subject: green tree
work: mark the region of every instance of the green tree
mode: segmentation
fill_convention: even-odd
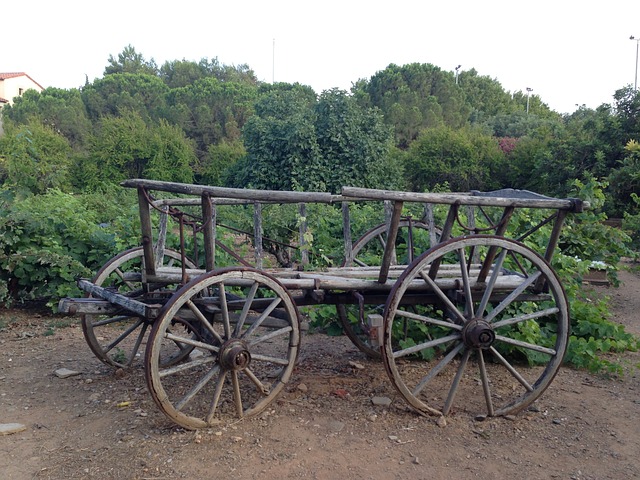
[[[138,53],[132,45],[128,45],[123,50],[116,58],[111,54],[108,59],[109,65],[105,68],[104,75],[108,75],[122,73],[156,75],[158,71],[157,65],[153,59],[147,61],[141,53]]]
[[[188,182],[193,180],[193,169],[196,159],[193,149],[181,130],[163,120],[156,124],[147,125],[138,112],[129,111],[118,117],[103,117],[91,147],[90,156],[84,169],[87,188],[96,188],[103,184],[115,183],[128,178],[151,178],[160,180]]]
[[[491,168],[500,171],[500,166],[504,161],[504,157],[495,139],[488,138],[479,133],[467,130],[456,130],[445,126],[424,130],[418,139],[409,147],[405,161],[405,169],[407,181],[410,189],[414,191],[423,191],[432,189],[438,185],[448,184],[452,191],[467,191],[473,189],[483,190],[489,187],[499,187],[501,182],[499,178],[491,179]]]
[[[16,98],[13,105],[8,105],[3,108],[3,116],[5,120],[24,125],[33,119],[51,127],[55,131],[63,135],[74,149],[83,149],[90,134],[92,126],[87,116],[86,110],[79,90],[75,89],[67,90],[50,87],[39,93],[34,90],[28,90],[21,96]]]
[[[247,153],[247,161],[242,164],[250,170],[245,177],[252,187],[264,189],[293,190],[308,186],[322,188],[318,184],[321,180],[322,172],[317,171],[316,167],[319,163],[320,152],[316,138],[315,125],[315,113],[309,103],[308,92],[300,85],[290,88],[281,88],[273,89],[264,94],[255,106],[256,114],[247,121],[243,131],[243,139]],[[236,173],[235,178],[241,177]]]
[[[116,116],[125,111],[135,111],[146,120],[158,120],[166,117],[166,105],[169,89],[163,81],[156,76],[143,73],[127,73],[110,74],[84,87],[82,93],[82,97],[86,107],[88,116],[95,125],[104,116]]]
[[[253,85],[257,85],[257,79],[254,73],[247,65],[231,66],[220,64],[217,58],[211,59],[204,58],[197,62],[184,60],[167,61],[160,67],[159,74],[165,83],[171,88],[179,88],[188,86],[203,78],[212,77],[222,81],[228,81]]]
[[[392,144],[392,131],[384,122],[383,116],[377,109],[360,107],[352,97],[342,90],[334,89],[323,92],[315,107],[316,136],[321,155],[316,158],[318,164],[310,163],[308,167],[310,171],[305,177],[305,187],[309,189],[321,187],[332,192],[339,192],[343,185],[370,187],[387,187],[398,184],[399,179],[389,177],[389,169],[386,163],[387,155]],[[322,181],[312,181],[315,175]]]
[[[179,88],[172,89],[169,96],[170,109],[166,118],[171,122],[181,127],[189,137],[195,141],[198,157],[202,159],[206,157],[209,146],[217,144],[224,140],[231,142],[238,140],[241,135],[241,130],[248,119],[253,113],[253,105],[257,98],[257,91],[255,86],[245,83],[230,82],[222,81],[214,77],[206,77],[195,81],[195,83]]]
[[[434,65],[414,63],[402,66],[391,64],[384,70],[377,73],[367,81],[359,81],[352,90],[361,105],[378,107],[382,111],[386,123],[393,126],[395,130],[395,143],[404,149],[417,137],[422,129],[435,127],[443,124],[457,129],[466,124],[471,110],[465,103],[462,90],[456,86],[453,74],[442,70]]]
[[[36,120],[28,120],[26,124],[15,126],[8,126],[4,136],[0,137],[0,180],[3,186],[14,190],[22,195],[27,195],[43,193],[50,188],[68,189],[70,184],[69,179],[69,173],[71,148],[67,140],[50,126],[44,125]]]

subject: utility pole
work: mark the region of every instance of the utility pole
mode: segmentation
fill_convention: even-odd
[[[529,114],[530,98],[530,93],[533,89],[529,87],[526,87],[527,95],[526,113],[527,115]]]
[[[632,35],[631,34],[630,39],[631,40],[635,40],[637,45],[636,46],[636,54],[635,71],[635,75],[634,90],[638,91],[637,90],[638,70],[638,52],[640,44],[640,38],[636,38]]]
[[[455,84],[458,85],[458,80],[459,70],[461,67],[461,65],[457,65],[459,66],[455,67]]]

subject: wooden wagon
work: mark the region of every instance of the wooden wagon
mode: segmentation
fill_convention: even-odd
[[[393,386],[412,408],[422,414],[445,415],[462,412],[494,416],[515,414],[535,401],[550,384],[561,365],[569,339],[569,309],[564,289],[550,264],[566,216],[589,206],[577,199],[555,199],[524,191],[471,192],[462,194],[400,192],[344,187],[340,194],[233,189],[137,179],[122,184],[138,191],[142,246],[121,253],[102,267],[93,280],[78,281],[87,298],[62,298],[58,309],[71,314],[81,314],[84,334],[91,349],[101,361],[117,367],[129,367],[138,359],[144,361],[148,389],[159,408],[175,423],[191,429],[257,414],[273,401],[291,378],[301,344],[301,306],[336,305],[336,314],[353,343],[369,356],[381,358]],[[304,248],[306,207],[313,203],[341,206],[344,240],[343,262],[337,267],[311,268]],[[286,268],[264,265],[262,209],[271,204],[292,204],[299,207],[301,260],[294,266]],[[255,251],[240,254],[220,241],[219,209],[230,205],[254,211],[254,231],[250,233]],[[365,201],[386,204],[386,220],[353,242],[351,237],[350,208]],[[516,209],[531,209],[545,214],[515,238],[509,238],[509,224]],[[543,250],[538,252],[523,243],[544,225],[551,225]],[[478,390],[458,406],[454,400],[462,388]],[[407,218],[404,207],[418,204],[424,214]],[[166,235],[179,236],[179,249],[166,248]],[[434,225],[434,207],[446,210],[441,226]],[[235,266],[218,266],[220,254],[230,257]],[[195,260],[189,251],[202,251],[204,258]],[[188,230],[194,239],[186,241]]]

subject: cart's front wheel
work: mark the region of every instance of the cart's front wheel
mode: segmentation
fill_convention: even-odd
[[[383,359],[388,373],[395,387],[411,406],[420,412],[441,415],[453,414],[461,411],[492,416],[514,414],[535,401],[550,384],[561,365],[569,339],[569,322],[568,305],[563,288],[549,264],[535,252],[518,242],[499,237],[478,235],[454,239],[437,246],[417,259],[401,276],[390,293],[385,309]],[[492,265],[490,269],[482,270],[483,262]]]
[[[232,268],[210,272],[193,280],[176,292],[163,309],[152,331],[145,357],[145,370],[148,387],[156,404],[174,422],[188,429],[207,427],[222,421],[254,415],[260,412],[273,400],[290,379],[299,348],[299,312],[288,291],[274,278],[257,270],[246,268]],[[172,348],[176,344],[188,345],[195,348],[186,362],[170,367],[163,367],[161,360],[167,348]],[[173,327],[176,323],[187,326],[196,336],[174,334]]]
[[[88,345],[97,358],[108,365],[123,368],[130,367],[139,356],[140,350],[146,342],[146,335],[152,321],[129,315],[125,310],[118,314],[108,315],[84,314],[81,321],[84,335]],[[142,247],[137,247],[125,251],[112,258],[98,271],[93,280],[95,285],[110,289],[128,297],[136,299],[151,295],[166,298],[171,292],[168,285],[160,286],[152,292],[150,287],[145,293],[142,282],[142,269],[144,252]],[[181,256],[178,251],[164,249],[163,266],[181,266]],[[164,363],[171,364],[179,362],[189,354],[190,349],[176,347],[171,355],[164,359]],[[189,260],[185,261],[187,268],[195,268],[195,265]]]

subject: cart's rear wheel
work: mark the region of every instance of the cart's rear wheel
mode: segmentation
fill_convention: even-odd
[[[368,314],[382,314],[384,305],[364,305],[364,311],[361,319],[360,306],[357,304],[337,304],[337,313],[345,333],[355,346],[369,357],[376,359],[381,359],[380,347],[372,339],[366,323]],[[407,265],[412,262],[415,257],[428,250],[431,246],[429,224],[406,218],[400,221],[395,247],[395,251],[392,257],[392,265]],[[364,268],[371,266],[380,266],[387,241],[387,224],[381,224],[371,229],[364,234],[353,244],[352,251],[353,261],[344,261],[342,266],[360,266]],[[434,233],[438,240],[440,236],[440,231],[436,229]]]
[[[395,387],[411,406],[420,412],[445,415],[463,411],[491,416],[514,414],[526,407],[538,398],[550,384],[561,365],[569,339],[569,319],[567,299],[558,278],[548,263],[539,255],[524,245],[501,237],[478,235],[454,239],[437,246],[417,259],[398,280],[391,292],[385,308],[383,358],[388,373]],[[490,257],[492,266],[485,279],[479,278],[478,263]]]
[[[255,415],[269,405],[290,379],[299,348],[299,312],[289,292],[274,278],[257,270],[246,268],[231,268],[210,272],[193,280],[177,291],[163,309],[152,331],[145,357],[145,370],[148,387],[156,404],[174,422],[189,429],[206,427],[227,420]],[[161,360],[166,349],[176,343],[191,346],[194,350],[187,361],[172,367],[163,367]],[[172,327],[176,322],[186,325],[197,334],[197,338],[173,334]]]
[[[119,314],[107,315],[86,314],[82,316],[82,327],[85,338],[90,348],[97,358],[108,365],[123,368],[130,367],[139,355],[140,350],[146,342],[146,335],[151,324],[150,320],[139,318],[124,311]],[[111,289],[131,298],[142,298],[145,294],[141,280],[142,265],[144,253],[142,247],[137,247],[125,251],[109,260],[97,273],[92,281],[95,285]],[[167,248],[164,252],[163,266],[181,266],[181,254]],[[173,353],[163,360],[168,364],[176,363],[188,356],[190,349],[176,346]],[[160,291],[160,285],[155,292],[147,292],[146,296],[153,295],[166,298],[172,291],[167,292],[168,286],[164,285]],[[187,259],[187,268],[196,268],[193,263]],[[174,328],[181,329],[177,324]]]

